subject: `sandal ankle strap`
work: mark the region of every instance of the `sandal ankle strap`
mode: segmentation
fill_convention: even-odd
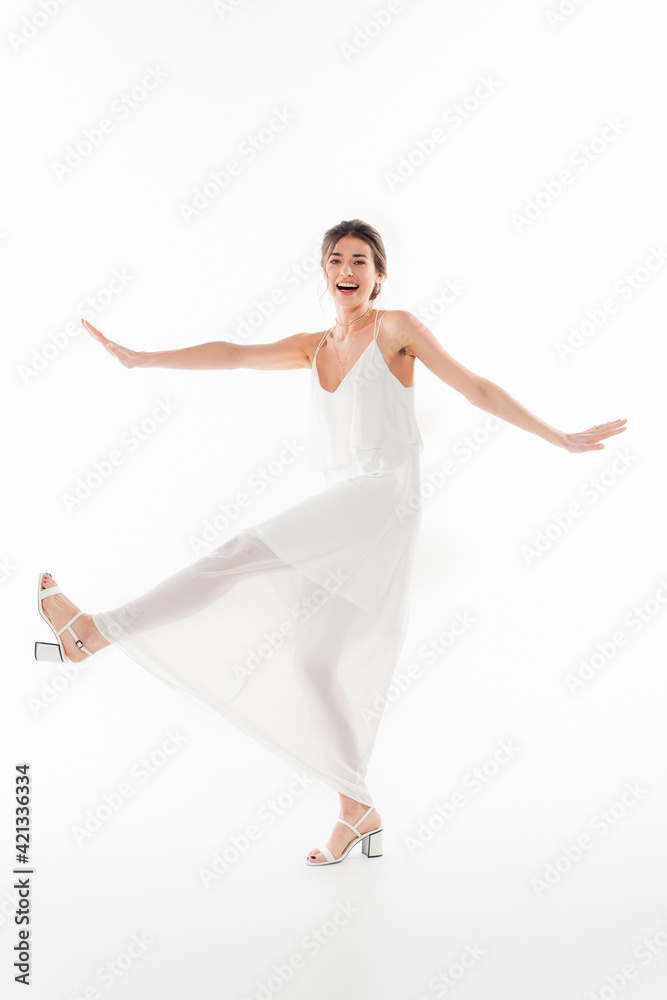
[[[74,615],[67,624],[57,631],[57,636],[59,636],[67,629],[73,637],[78,648],[84,652],[89,656],[93,656],[92,652],[87,649],[71,627],[72,623],[84,613],[83,610]]]
[[[357,836],[359,836],[359,832],[357,828],[364,820],[373,810],[375,806],[370,806],[368,810],[364,814],[357,822],[357,824],[353,825],[339,817],[337,821],[347,826],[354,831]]]

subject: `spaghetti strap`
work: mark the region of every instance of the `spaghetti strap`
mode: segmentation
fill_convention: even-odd
[[[387,310],[385,310],[380,317],[379,311],[376,315],[373,341],[377,341],[377,337],[382,320]],[[330,331],[326,330],[320,341],[313,357],[313,366],[314,364],[314,360],[319,350]]]
[[[387,311],[385,310],[380,317],[380,312],[377,313],[376,318],[374,337],[374,341],[378,342],[377,341],[377,337],[382,320]]]
[[[373,342],[377,342],[377,337],[382,320],[387,310],[385,310],[380,317],[379,311],[378,311],[375,318]],[[326,330],[319,343],[313,356],[311,368],[315,368],[315,359],[320,348],[328,335],[330,331]]]
[[[313,357],[312,367],[313,366],[314,368],[315,358],[319,350],[327,336],[329,332],[327,329],[324,334],[320,341]]]

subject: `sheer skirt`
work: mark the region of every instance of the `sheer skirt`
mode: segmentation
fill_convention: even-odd
[[[325,578],[320,571],[317,581],[279,555],[261,538],[261,529],[250,527],[238,533],[206,556],[185,566],[138,597],[112,610],[93,614],[93,620],[104,637],[163,681],[179,689],[240,728],[292,766],[315,775],[330,788],[371,806],[373,802],[365,778],[381,715],[377,707],[390,682],[403,637],[404,622],[391,622],[358,603],[354,576],[333,565]]]

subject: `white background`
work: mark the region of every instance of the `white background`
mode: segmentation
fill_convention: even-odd
[[[14,764],[30,762],[33,793],[32,998],[375,998],[582,998],[654,1000],[667,984],[665,643],[667,580],[664,417],[666,248],[664,5],[657,0],[561,2],[446,2],[319,4],[282,0],[14,3],[3,5],[1,270],[3,290],[2,732],[0,979],[11,996],[25,995],[13,979]],[[326,228],[356,216],[376,226],[386,243],[389,274],[377,306],[419,314],[454,358],[500,385],[553,426],[572,432],[623,416],[628,429],[599,452],[571,454],[506,423],[500,427],[417,364],[417,416],[423,434],[425,495],[411,624],[368,776],[385,828],[385,857],[368,862],[357,848],[345,863],[314,872],[303,863],[308,849],[327,840],[338,808],[328,789],[295,775],[265,749],[109,648],[83,669],[34,661],[33,640],[53,640],[35,607],[36,575],[46,569],[87,613],[116,607],[198,556],[192,540],[245,490],[252,501],[216,533],[215,545],[321,487],[302,457],[309,372],[125,370],[79,326],[83,315],[118,343],[143,351],[176,348],[218,339],[264,342],[329,326],[335,314],[323,291],[318,249]],[[77,504],[66,499],[116,449],[123,460]],[[224,188],[210,178],[234,158],[242,167]],[[276,474],[263,494],[249,485],[269,463]],[[216,853],[229,859],[227,870],[203,885]],[[475,620],[461,636],[447,637],[456,614]],[[82,839],[76,834],[95,811],[108,818]],[[593,667],[576,689],[566,681],[597,653]],[[132,791],[113,812],[103,803],[123,786]],[[276,465],[286,442],[295,442],[300,458]],[[264,145],[251,161],[241,151],[258,134]],[[166,399],[173,412],[159,424],[150,415]],[[449,459],[457,471],[442,482],[435,473]],[[183,742],[172,754],[160,749],[172,733]],[[475,792],[469,774],[479,766],[485,779]],[[200,211],[183,212],[206,187]],[[423,646],[435,641],[441,653],[427,660]],[[270,802],[280,799],[280,816],[269,823]],[[502,740],[515,750],[494,764]],[[86,146],[103,118],[112,126]],[[459,793],[449,819],[438,812]],[[272,132],[277,110],[290,120]]]

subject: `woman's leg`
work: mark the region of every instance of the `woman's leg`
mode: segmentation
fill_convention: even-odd
[[[143,594],[116,609],[112,614],[118,616],[127,631],[137,633],[186,618],[208,605],[230,589],[242,578],[268,572],[290,569],[269,547],[249,531],[242,531],[208,555],[178,571]],[[359,613],[357,606],[336,596],[330,596],[324,607],[318,606],[311,616],[295,661],[297,673],[316,728],[322,733],[331,758],[332,767],[337,771],[341,761],[357,775],[359,770],[359,749],[350,706],[337,675],[337,665],[346,634]],[[73,625],[77,635],[92,654],[111,644],[94,624],[96,615],[82,614]],[[44,611],[58,630],[80,609],[62,593],[43,600]],[[370,806],[340,793],[340,817],[354,825]],[[354,835],[348,826],[337,823],[327,845],[338,858]],[[70,633],[65,631],[62,636],[66,654],[74,663],[89,658],[76,645]],[[379,813],[374,809],[360,826],[360,834],[375,828],[381,823]],[[308,857],[318,863],[327,859],[315,847]],[[57,582],[46,573],[41,584],[44,588],[54,586]],[[319,589],[317,584],[308,580],[304,585],[304,594]]]
[[[133,635],[187,618],[216,601],[243,578],[291,568],[249,529],[245,529],[215,549],[208,555],[186,566],[136,598],[106,614],[118,622],[124,631]],[[112,624],[105,622],[103,613],[96,613],[92,619],[99,617],[103,620],[96,622],[112,632]]]
[[[204,557],[178,571],[143,594],[108,613],[126,632],[138,634],[145,630],[186,618],[205,607],[234,586],[241,578],[290,568],[249,529],[245,529]],[[83,613],[72,625],[76,635],[90,652],[94,653],[110,645],[113,638],[113,620],[104,625],[105,613]],[[42,607],[57,631],[81,609],[62,593],[44,599]],[[67,657],[74,662],[80,662],[89,658],[87,654],[78,648],[70,632],[66,630],[61,636]],[[42,589],[55,586],[58,582],[48,574],[43,574]]]
[[[361,612],[358,605],[331,594],[323,605],[319,605],[297,637],[295,656],[295,669],[316,730],[321,736],[332,770],[339,773],[341,769],[365,784],[365,776],[361,772],[361,756],[352,708],[339,679],[338,670],[341,652],[347,635]],[[340,792],[340,818],[354,826],[368,810],[370,803],[356,800]],[[333,831],[326,845],[337,859],[355,836],[346,824],[335,823]],[[375,829],[381,824],[381,816],[374,807],[359,828],[360,834]],[[319,863],[327,860],[317,847],[307,855],[308,860]],[[318,586],[308,582],[304,587],[304,598]],[[313,602],[304,601],[309,607]]]
[[[309,596],[319,588],[315,582],[305,581],[303,589],[303,605],[316,607],[305,624],[297,626],[294,664],[296,673],[316,731],[320,734],[332,771],[340,773],[341,763],[355,778],[359,776],[361,758],[353,712],[338,676],[339,659],[347,634],[360,613],[360,607],[331,593],[319,606]]]

